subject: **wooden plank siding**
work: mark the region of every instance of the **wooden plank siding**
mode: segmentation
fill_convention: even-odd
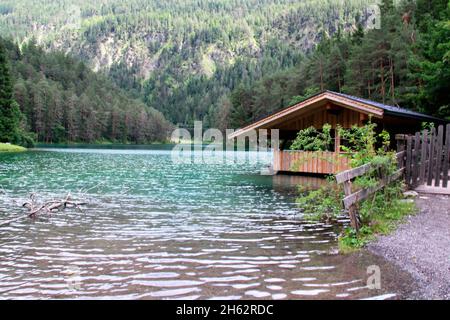
[[[274,171],[281,172],[309,173],[316,174],[333,174],[349,169],[349,159],[342,153],[338,154],[334,152],[316,152],[294,151],[284,151],[274,150],[274,163],[273,167]]]
[[[286,108],[242,128],[229,135],[228,138],[233,139],[252,130],[266,129],[295,130],[303,129],[312,125],[317,128],[322,127],[324,123],[328,123],[336,125],[338,123],[346,129],[368,118],[369,115],[375,118],[383,119],[384,114],[384,110],[370,103],[366,103],[331,92],[324,92],[295,105]],[[322,112],[312,116],[312,113],[316,113],[319,109]],[[342,110],[345,112],[333,112],[336,110]],[[302,124],[299,120],[304,121]],[[335,119],[331,117],[340,118]]]
[[[287,121],[279,126],[279,130],[294,130],[298,131],[312,126],[316,128],[322,128],[326,124],[330,124],[334,130],[338,125],[344,128],[350,128],[354,125],[362,125],[364,121],[368,119],[367,115],[361,113],[353,110],[332,105],[320,107],[304,116],[298,116],[293,119]]]

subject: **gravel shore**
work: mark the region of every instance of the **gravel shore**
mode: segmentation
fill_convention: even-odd
[[[417,281],[417,290],[410,299],[450,299],[450,196],[423,194],[415,199],[419,211],[417,215],[409,217],[393,234],[381,237],[375,242],[368,245],[368,250],[373,253],[382,256],[410,273]]]

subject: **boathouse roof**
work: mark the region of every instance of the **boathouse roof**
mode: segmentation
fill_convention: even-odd
[[[443,121],[438,118],[403,108],[384,104],[370,100],[331,91],[324,91],[313,96],[303,101],[282,109],[270,115],[256,121],[236,131],[227,137],[231,139],[239,136],[251,130],[256,130],[266,128],[275,128],[277,123],[295,115],[299,112],[303,112],[307,113],[309,110],[313,111],[315,107],[329,102],[335,105],[350,109],[362,113],[369,115],[375,118],[382,119],[386,116],[397,118],[407,119],[419,122],[435,122],[439,123]]]
[[[397,106],[393,106],[380,103],[370,100],[357,97],[350,95],[335,92],[331,91],[326,91],[328,93],[344,97],[352,100],[371,105],[384,110],[386,114],[390,114],[396,116],[402,116],[410,118],[415,118],[422,121],[430,121],[432,122],[437,121],[441,122],[443,120],[438,118],[421,113],[417,112]]]

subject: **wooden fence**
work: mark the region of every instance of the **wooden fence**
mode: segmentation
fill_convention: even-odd
[[[449,184],[450,140],[450,124],[447,124],[445,131],[443,125],[439,126],[437,130],[433,128],[430,130],[424,130],[421,132],[417,132],[414,136],[398,135],[396,137],[398,145],[398,150],[406,150],[406,171],[405,178],[408,185],[415,188],[419,185],[424,185],[447,188]]]
[[[405,171],[405,159],[406,151],[400,151],[397,155],[398,170],[389,176],[385,176],[383,170],[378,170],[379,177],[379,181],[377,185],[373,187],[360,189],[361,190],[352,191],[352,181],[356,178],[365,174],[373,170],[377,170],[380,166],[371,163],[352,169],[340,173],[336,175],[336,180],[338,184],[343,183],[344,187],[345,196],[343,200],[343,205],[346,210],[348,210],[352,227],[357,231],[359,231],[360,225],[360,221],[356,203],[365,199],[392,182],[402,177]]]
[[[349,168],[349,159],[342,153],[328,152],[290,151],[284,150],[286,151],[274,150],[274,170],[284,172],[310,173],[317,174],[333,174]]]

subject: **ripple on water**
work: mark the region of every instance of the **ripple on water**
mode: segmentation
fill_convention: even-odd
[[[225,165],[183,164],[172,162],[169,151],[91,150],[64,149],[47,152],[30,152],[19,155],[0,155],[0,180],[5,193],[0,195],[0,221],[23,213],[19,204],[16,210],[11,209],[11,200],[22,203],[31,192],[38,190],[42,200],[63,197],[69,190],[76,195],[77,190],[88,190],[84,196],[90,205],[82,212],[72,211],[41,216],[33,220],[24,219],[3,227],[0,238],[0,299],[62,298],[185,299],[217,298],[226,300],[260,298],[275,299],[298,298],[393,298],[389,293],[369,293],[362,283],[365,272],[342,270],[349,267],[336,257],[336,240],[339,230],[335,225],[303,222],[295,203],[295,186],[287,187],[278,181],[275,185],[271,176],[259,176],[260,164],[234,164]]]

